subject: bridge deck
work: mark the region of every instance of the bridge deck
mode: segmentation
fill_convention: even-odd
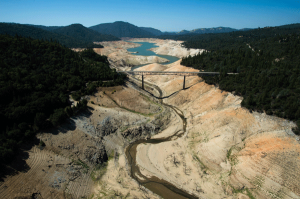
[[[218,75],[221,73],[217,72],[186,72],[168,71],[117,71],[120,72],[135,75],[171,75],[188,76],[203,76],[214,75]],[[226,73],[229,74],[239,74],[237,73]]]
[[[218,75],[221,73],[217,72],[186,72],[168,71],[117,71],[119,72],[134,75],[142,75],[142,89],[144,89],[144,75],[175,75],[184,76],[183,83],[183,89],[185,89],[185,82],[186,76],[203,76],[214,75]],[[229,74],[239,74],[237,73],[226,73]]]

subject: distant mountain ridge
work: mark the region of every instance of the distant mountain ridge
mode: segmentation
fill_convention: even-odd
[[[115,41],[120,40],[119,38],[112,35],[102,34],[98,32],[91,29],[87,28],[80,24],[71,24],[71,25],[54,29],[53,32],[60,34],[61,34],[85,41],[92,42],[111,41]]]
[[[251,30],[250,28],[236,29],[228,27],[214,27],[212,28],[201,28],[195,29],[188,31],[190,30],[184,30],[177,32],[163,32],[162,36],[163,35],[176,35],[193,34],[201,34],[218,33],[224,33],[236,31],[244,31]]]
[[[67,47],[72,48],[77,48],[96,47],[103,47],[100,45],[96,45],[91,42],[89,42],[78,39],[68,36],[49,31],[43,29],[28,25],[17,24],[11,23],[0,23],[0,34],[6,34],[14,36],[16,35],[33,38],[33,39],[46,40],[51,41],[49,40],[57,41],[61,44]]]
[[[152,33],[134,25],[127,22],[119,21],[117,21],[113,23],[107,23],[99,24],[94,26],[88,27],[91,29],[104,34],[109,34],[113,35],[117,37],[138,37],[136,38],[143,37],[155,37],[156,35]]]
[[[204,34],[207,33],[222,33],[229,32],[238,31],[238,29],[234,29],[229,27],[218,27],[214,28],[202,28],[191,30],[190,33]]]
[[[102,41],[113,41],[120,40],[119,38],[125,37],[138,38],[154,38],[167,36],[196,35],[203,34],[226,33],[238,31],[248,31],[254,29],[248,28],[238,29],[227,27],[199,28],[191,30],[185,30],[169,32],[163,32],[160,30],[150,27],[139,27],[130,23],[121,21],[117,21],[112,23],[104,23],[92,26],[88,28],[80,24],[72,24],[68,26],[49,26],[37,25],[25,24],[25,25],[13,23],[0,23],[0,34],[17,34],[29,37],[40,39],[49,39],[51,38],[58,41],[64,45],[68,47],[81,46],[86,46],[87,42]],[[300,24],[287,24],[289,25],[278,26],[275,28],[287,28],[297,26]],[[23,25],[21,29],[19,25]],[[30,31],[28,27],[32,28]],[[8,26],[12,26],[9,29]],[[268,26],[263,28],[269,28]],[[42,30],[47,32],[41,32]],[[91,46],[91,43],[88,45]],[[24,26],[28,26],[25,28]]]
[[[28,24],[6,23],[0,23],[0,34],[6,34],[14,36],[16,35],[33,38],[34,39],[38,39],[58,41],[61,44],[67,47],[72,48],[98,48],[103,46],[99,44],[95,44],[92,42],[99,41],[97,42],[106,41],[116,41],[121,39],[111,35],[102,34],[88,28],[87,28],[80,24],[74,24],[67,26],[52,26],[34,25]]]
[[[50,31],[52,31],[56,29],[64,27],[65,26],[50,26],[38,25],[28,24],[24,24],[22,25],[27,25],[31,26],[45,30]]]
[[[127,22],[119,21],[115,21],[117,22],[99,24],[94,26],[88,27],[91,29],[100,32],[98,33],[109,34],[119,37],[153,37],[163,35],[174,35],[191,34],[195,34],[216,33],[222,33],[229,32],[238,31],[238,29],[227,27],[205,28],[200,28],[192,30],[184,30],[177,32],[163,32],[157,29],[149,27],[139,27],[134,25]]]
[[[248,28],[240,29],[236,29],[228,27],[201,28],[190,30],[186,30],[170,32],[163,32],[160,30],[150,27],[139,27],[130,23],[121,21],[117,21],[112,23],[104,23],[92,26],[88,28],[80,24],[72,24],[68,26],[47,26],[41,25],[23,24],[25,25],[51,32],[66,36],[71,37],[75,39],[87,42],[100,41],[113,41],[120,40],[119,38],[125,37],[138,38],[153,38],[165,35],[205,34],[210,33],[223,33],[237,31],[244,31],[251,30]],[[14,23],[5,23],[8,24],[16,24]],[[56,38],[53,34],[51,37]],[[60,40],[59,38],[55,40]],[[66,43],[71,43],[69,41]],[[69,44],[65,46],[70,46]]]
[[[157,36],[164,34],[163,33],[163,32],[157,29],[149,27],[140,27],[140,28],[153,34]]]

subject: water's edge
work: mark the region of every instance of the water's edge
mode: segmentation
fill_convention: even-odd
[[[173,63],[179,60],[180,58],[174,56],[166,55],[157,54],[149,49],[157,47],[159,47],[154,44],[156,43],[142,42],[136,42],[126,41],[129,42],[134,43],[141,44],[141,46],[133,48],[127,49],[127,51],[135,54],[132,55],[150,56],[156,56],[167,59],[170,61],[165,63],[161,63],[159,64],[165,65]],[[132,71],[138,68],[149,64],[144,64],[142,65],[138,65],[131,68]],[[133,52],[138,52],[136,53]]]

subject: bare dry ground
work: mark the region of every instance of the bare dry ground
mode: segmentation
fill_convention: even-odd
[[[183,41],[166,40],[149,38],[137,39],[139,38],[133,38],[127,40],[131,42],[124,41],[104,42],[99,43],[105,47],[103,48],[95,48],[94,50],[99,54],[107,56],[110,62],[111,66],[120,70],[129,70],[131,66],[146,64],[157,63],[161,63],[168,62],[168,60],[157,56],[138,56],[133,53],[128,52],[127,49],[137,47],[141,45],[132,42],[146,42],[155,43],[158,47],[151,49],[153,51],[158,54],[175,56],[180,58],[185,57],[190,55],[192,56],[201,53],[205,50],[201,49],[187,49],[182,46]]]
[[[139,198],[146,197],[157,198],[152,193],[140,186],[130,177],[127,163],[124,152],[124,148],[131,140],[138,139],[144,135],[135,130],[146,125],[151,126],[150,123],[158,115],[162,112],[161,107],[153,102],[146,96],[127,86],[119,86],[108,88],[99,88],[97,92],[92,96],[87,95],[89,110],[74,117],[58,128],[41,133],[37,137],[45,142],[46,146],[43,148],[36,146],[29,150],[24,152],[29,156],[25,159],[28,169],[17,173],[4,179],[0,186],[1,198],[86,198],[90,197],[99,198],[120,198],[126,196],[129,198]],[[106,155],[109,159],[108,166],[101,164]],[[135,136],[130,134],[138,132]]]
[[[148,76],[145,80],[157,85],[164,90],[164,95],[167,96],[175,92],[180,91],[163,101],[179,108],[187,119],[187,132],[183,137],[173,141],[152,145],[142,145],[138,146],[137,161],[145,175],[149,176],[153,175],[166,180],[187,191],[196,195],[200,198],[300,198],[300,182],[299,178],[300,154],[299,138],[292,133],[291,128],[295,126],[294,123],[283,119],[255,112],[251,113],[240,106],[242,98],[220,90],[214,86],[205,84],[199,77],[187,77],[187,84],[190,88],[182,91],[182,77],[172,76],[165,77],[157,76]],[[185,71],[194,70],[183,66],[178,62],[169,66],[166,70],[175,71]],[[149,65],[137,70],[157,70],[158,65]],[[156,136],[167,135],[174,131],[174,125]]]
[[[168,62],[168,60],[157,56],[142,56],[138,55],[138,56],[133,53],[128,52],[127,49],[137,47],[141,45],[130,42],[122,41],[115,41],[113,42],[101,42],[99,43],[105,47],[103,48],[96,48],[94,49],[96,53],[107,56],[109,61],[110,61],[111,66],[112,66],[119,69],[126,69],[126,68],[131,66],[144,64],[155,63],[161,63]]]

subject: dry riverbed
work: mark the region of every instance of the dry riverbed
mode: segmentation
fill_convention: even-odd
[[[290,129],[296,125],[294,123],[283,119],[255,112],[251,113],[240,105],[242,98],[220,90],[214,86],[205,84],[199,77],[187,77],[186,85],[192,87],[181,91],[183,78],[175,76],[162,77],[158,76],[147,76],[146,81],[156,84],[164,91],[164,95],[168,96],[175,92],[178,92],[165,100],[164,102],[179,108],[187,119],[187,130],[184,136],[176,140],[153,145],[153,144],[142,145],[138,146],[137,161],[143,174],[147,176],[154,176],[168,181],[180,188],[201,198],[299,198],[300,194],[299,184],[300,148],[298,135],[296,137]],[[164,70],[177,71],[190,71],[194,70],[180,65],[179,61],[169,66]],[[175,124],[155,137],[168,135],[176,129]],[[158,64],[153,64],[137,70],[157,70]],[[181,128],[179,123],[176,128]]]

